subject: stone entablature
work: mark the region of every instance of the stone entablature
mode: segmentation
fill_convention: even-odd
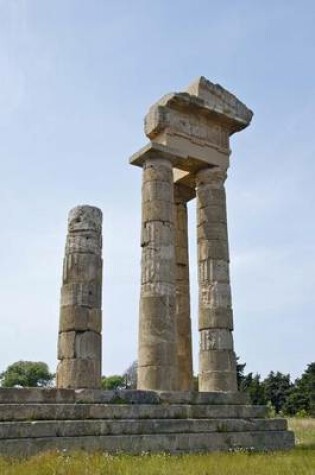
[[[230,151],[229,138],[232,134],[241,130],[248,126],[252,118],[253,113],[240,101],[233,95],[220,86],[214,84],[202,77],[187,88],[187,92],[169,94],[165,96],[152,106],[145,118],[145,133],[151,141],[174,149],[180,154],[184,154],[191,162],[188,171],[193,172],[200,167],[199,161],[224,168],[228,168]]]

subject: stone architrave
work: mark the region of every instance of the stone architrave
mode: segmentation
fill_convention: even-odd
[[[145,118],[145,133],[151,142],[131,157],[130,164],[143,167],[149,157],[160,156],[171,161],[173,168],[173,179],[175,188],[180,185],[190,189],[192,195],[190,199],[198,195],[198,227],[200,316],[199,317],[201,345],[200,360],[200,391],[236,392],[236,366],[232,336],[232,311],[230,285],[228,275],[228,251],[224,180],[225,175],[230,163],[230,136],[244,129],[250,124],[253,113],[235,96],[224,88],[201,77],[187,88],[184,92],[167,94],[151,107]],[[176,315],[176,354],[191,354],[191,342],[186,318],[180,319],[178,309]],[[176,309],[188,307],[187,299],[183,304],[183,288],[179,289],[179,283],[177,279],[178,265],[176,265]],[[151,320],[153,310],[142,306],[140,332],[142,325]],[[186,251],[177,247],[176,262],[186,258]],[[163,259],[157,253],[155,261],[156,268],[163,268]],[[177,382],[180,378],[179,373],[180,357],[177,364]],[[163,188],[160,187],[159,200],[163,201]],[[180,236],[173,235],[174,247]],[[163,389],[157,386],[153,389]],[[159,380],[158,385],[164,383]]]
[[[68,222],[68,231],[63,269],[63,280],[61,292],[60,319],[59,325],[57,383],[57,388],[99,388],[101,384],[101,341],[102,319],[101,301],[102,293],[102,213],[100,209],[90,206],[78,206],[70,211]]]
[[[237,391],[236,362],[233,346],[233,322],[232,305],[229,272],[229,258],[227,225],[226,200],[224,184],[226,177],[226,172],[221,170],[217,167],[203,169],[196,174],[197,211],[197,234],[199,281],[199,322],[200,342],[199,365],[199,390],[208,392],[217,391]]]
[[[145,159],[143,167],[142,208],[142,263],[140,309],[138,363],[138,389],[147,390],[175,390],[177,383],[175,299],[176,293],[175,278],[174,190],[172,164],[167,158],[158,155]]]
[[[187,202],[193,197],[191,189],[183,185],[175,184],[175,190],[174,194],[175,202],[175,244],[176,266],[175,276],[176,286],[176,335],[177,361],[178,381],[177,390],[182,391],[193,391],[192,339],[191,332],[190,302],[190,288],[189,265],[188,232],[188,217]]]

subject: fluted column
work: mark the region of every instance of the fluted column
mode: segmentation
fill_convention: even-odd
[[[101,338],[102,316],[101,305],[102,283],[102,259],[101,255],[102,245],[101,229],[102,223],[102,213],[98,208],[87,206],[79,206],[69,211],[68,230],[63,269],[63,283],[61,291],[61,300],[58,347],[58,356],[59,362],[57,370],[57,388],[98,388],[101,384]]]
[[[190,304],[189,256],[188,241],[188,227],[187,196],[182,185],[175,184],[175,230],[176,237],[175,241],[176,245],[176,323],[177,335],[176,340],[177,356],[178,378],[178,384],[177,389],[181,391],[189,391],[193,390],[192,344],[191,331]]]
[[[233,320],[229,271],[229,261],[225,186],[226,172],[217,167],[203,169],[197,173],[196,180],[197,208],[197,228],[199,279],[199,329],[200,333],[199,390],[204,391],[232,392],[237,391],[236,360],[233,348]]]
[[[174,207],[174,190],[172,165],[170,161],[164,158],[147,158],[143,166],[142,209],[142,265],[139,334],[138,367],[138,389],[151,390],[175,390],[177,383],[176,346],[175,295],[175,260]]]

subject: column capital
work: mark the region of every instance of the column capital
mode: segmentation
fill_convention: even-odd
[[[208,167],[202,169],[196,173],[196,184],[197,186],[204,185],[223,186],[227,177],[227,171],[218,167]]]

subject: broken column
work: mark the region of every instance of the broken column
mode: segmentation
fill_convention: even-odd
[[[224,184],[226,177],[226,172],[216,167],[203,169],[196,174],[197,210],[197,235],[199,278],[199,323],[200,341],[199,364],[199,391],[206,391],[230,392],[237,391],[236,362],[233,346],[233,320],[230,281],[229,274],[229,258],[226,209],[226,200]]]
[[[175,256],[174,233],[174,193],[172,163],[166,158],[157,155],[144,159],[143,168],[142,209],[142,262],[140,308],[138,363],[138,389],[147,390],[171,390],[176,389],[177,379],[176,355],[175,284]]]
[[[175,191],[174,195],[175,201],[175,244],[176,266],[175,278],[176,284],[176,343],[177,361],[178,383],[177,390],[184,391],[193,391],[193,385],[192,345],[191,329],[190,302],[189,254],[188,243],[188,216],[187,203],[192,197],[191,189],[175,183]]]
[[[57,388],[99,388],[101,384],[101,340],[102,318],[101,304],[102,292],[102,213],[100,209],[90,206],[78,206],[70,211],[68,222],[68,232],[65,250],[61,296],[58,350]]]

